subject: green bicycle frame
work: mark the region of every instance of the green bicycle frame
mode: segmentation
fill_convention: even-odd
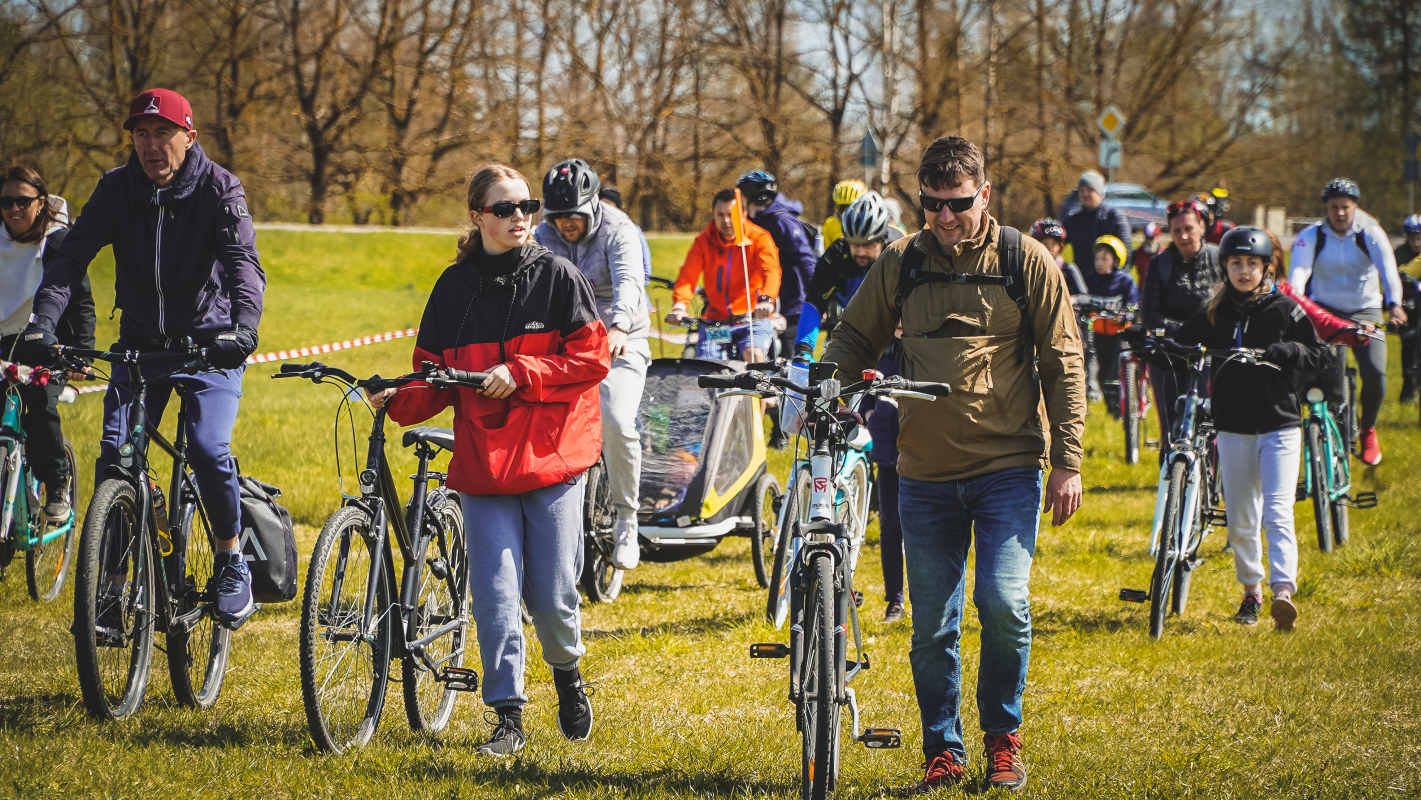
[[[3,414],[0,418],[0,445],[7,467],[3,508],[0,512],[0,530],[10,529],[12,521],[24,520],[23,524],[13,525],[16,532],[15,547],[21,551],[28,551],[38,546],[67,535],[75,522],[75,511],[71,508],[68,519],[61,525],[45,532],[43,517],[29,507],[31,497],[38,497],[39,483],[34,478],[22,456],[24,436],[20,418],[20,402],[16,393],[12,391],[6,394]]]
[[[1331,465],[1327,475],[1321,477],[1330,502],[1335,502],[1348,495],[1351,489],[1350,482],[1350,464],[1342,445],[1342,434],[1326,401],[1307,403],[1310,417],[1322,420],[1324,434],[1322,443],[1323,451],[1323,463]],[[1304,458],[1304,467],[1305,485],[1310,492],[1314,485],[1313,481],[1319,477],[1312,474],[1311,458]],[[1339,460],[1339,453],[1345,456]],[[1305,440],[1304,447],[1308,447]]]

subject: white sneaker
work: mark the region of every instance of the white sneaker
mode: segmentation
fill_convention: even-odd
[[[616,544],[613,551],[611,560],[614,567],[623,570],[630,570],[638,567],[640,552],[636,519],[618,519],[615,524],[615,536]]]

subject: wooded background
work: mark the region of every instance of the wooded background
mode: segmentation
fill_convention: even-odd
[[[960,132],[986,152],[995,214],[1019,226],[1054,211],[1082,169],[1095,166],[1100,110],[1113,103],[1125,113],[1124,164],[1115,176],[1175,198],[1225,182],[1234,197],[1234,218],[1249,219],[1255,204],[1283,205],[1301,217],[1319,213],[1318,188],[1336,174],[1359,180],[1365,206],[1393,231],[1406,210],[1403,133],[1421,129],[1421,0],[866,0],[0,0],[0,159],[34,165],[76,206],[83,203],[99,174],[124,162],[130,149],[121,126],[132,96],[155,85],[177,89],[191,100],[203,147],[244,181],[257,220],[453,226],[463,218],[463,185],[469,169],[489,159],[514,164],[534,182],[558,159],[581,156],[624,193],[632,217],[649,230],[689,230],[707,222],[710,196],[749,168],[770,170],[810,217],[823,219],[835,181],[864,175],[855,151],[869,125],[885,153],[873,184],[916,208],[914,171],[922,146],[938,135]]]

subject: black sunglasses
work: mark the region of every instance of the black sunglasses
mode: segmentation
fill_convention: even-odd
[[[920,204],[924,210],[930,213],[937,213],[946,207],[956,214],[960,214],[972,208],[985,185],[984,185],[971,195],[965,197],[944,199],[928,196],[920,191],[919,200]]]
[[[498,218],[502,219],[511,217],[517,211],[521,211],[529,217],[538,212],[541,207],[541,201],[536,199],[530,199],[515,203],[508,201],[501,202],[485,207],[472,209],[484,213],[489,213]]]
[[[42,199],[39,197],[22,197],[0,196],[0,210],[7,210],[17,207],[22,211],[26,210],[34,201]]]

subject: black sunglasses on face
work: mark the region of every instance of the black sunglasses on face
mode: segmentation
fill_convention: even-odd
[[[0,210],[9,210],[16,207],[22,211],[26,210],[34,201],[42,199],[38,197],[23,197],[0,196]]]
[[[472,209],[484,213],[489,213],[498,218],[502,219],[511,217],[517,211],[521,211],[529,217],[538,212],[541,206],[541,201],[536,199],[530,199],[515,203],[508,201],[501,202],[485,207]]]
[[[920,204],[924,210],[930,213],[937,213],[946,207],[956,214],[960,214],[972,208],[985,185],[984,185],[971,195],[965,197],[944,199],[932,197],[920,192],[919,198]]]

